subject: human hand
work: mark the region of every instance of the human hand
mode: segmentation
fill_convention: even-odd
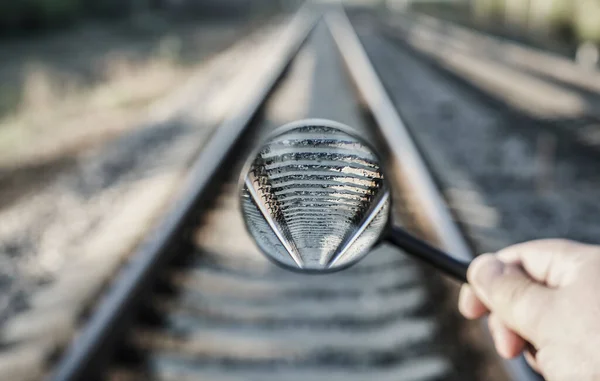
[[[513,358],[524,352],[528,363],[549,381],[571,381],[600,380],[600,247],[563,240],[541,240],[511,246],[495,254],[485,254],[475,259],[469,268],[467,276],[470,284],[462,287],[459,302],[459,309],[466,318],[477,319],[489,314],[488,324],[498,352],[503,358]]]

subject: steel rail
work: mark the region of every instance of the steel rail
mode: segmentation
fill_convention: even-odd
[[[371,111],[378,127],[389,147],[395,167],[406,177],[410,178],[410,185],[426,215],[431,228],[442,247],[454,255],[459,260],[467,261],[475,257],[459,228],[454,221],[423,157],[413,140],[409,130],[399,114],[371,62],[362,44],[343,7],[339,5],[335,10],[327,14],[325,18],[350,75],[362,97]],[[504,361],[505,368],[514,381],[537,381],[542,380],[527,364],[522,356],[516,360]]]
[[[255,117],[269,95],[283,76],[287,68],[306,40],[317,21],[317,15],[306,4],[296,14],[280,37],[280,43],[273,54],[273,63],[266,69],[264,78],[259,78],[260,86],[249,90],[246,98],[239,102],[228,118],[218,127],[190,169],[190,174],[177,201],[156,229],[149,235],[150,239],[136,250],[131,261],[118,276],[112,286],[78,336],[66,351],[50,379],[54,381],[88,381],[98,379],[110,359],[111,352],[126,331],[143,299],[146,291],[150,288],[159,271],[171,258],[173,249],[180,245],[187,228],[198,213],[207,197],[209,189],[214,177],[223,170],[223,163],[235,154],[232,149]]]

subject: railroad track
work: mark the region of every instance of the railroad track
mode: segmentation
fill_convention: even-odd
[[[262,257],[245,230],[238,204],[238,180],[242,164],[259,139],[271,129],[293,119],[316,117],[335,119],[355,127],[356,131],[377,146],[383,157],[398,201],[394,215],[401,223],[465,259],[473,255],[451,217],[419,153],[369,61],[352,26],[341,8],[330,8],[323,19],[319,9],[302,8],[281,37],[286,41],[270,77],[257,89],[244,98],[214,134],[200,154],[179,199],[163,221],[122,270],[49,377],[56,381],[95,380],[125,381],[134,380],[399,380],[476,380],[481,374],[481,363],[461,368],[443,340],[459,336],[440,332],[460,329],[457,325],[449,325],[437,311],[432,295],[443,295],[444,282],[432,281],[420,265],[397,249],[383,245],[357,266],[338,274],[310,277],[281,270]],[[535,380],[522,362],[512,362],[491,379]],[[318,102],[310,96],[319,93]]]
[[[595,192],[578,191],[597,188],[598,170],[593,164],[598,159],[597,123],[593,122],[594,100],[597,96],[598,73],[586,72],[568,60],[450,25],[446,22],[417,16],[407,25],[403,16],[375,17],[367,13],[354,13],[353,19],[364,45],[394,102],[423,151],[455,215],[478,252],[492,252],[511,244],[528,240],[560,236],[574,240],[595,242],[597,227],[593,222],[598,212],[594,202]],[[570,110],[574,115],[544,114],[543,109],[552,108],[558,99],[572,97],[590,107]],[[432,24],[437,27],[435,44],[445,49],[431,49],[432,44],[422,40],[431,35]],[[504,59],[492,61],[485,58],[490,51]],[[482,52],[463,59],[465,50]],[[568,111],[567,101],[554,110]],[[512,106],[516,99],[521,107]]]

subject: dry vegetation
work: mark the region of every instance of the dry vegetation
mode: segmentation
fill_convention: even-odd
[[[204,54],[212,49],[205,44],[217,44],[234,39],[240,28],[231,28],[225,24],[208,28],[190,23],[174,26],[163,20],[149,20],[146,25],[88,26],[50,37],[44,37],[29,41],[4,42],[4,54],[0,54],[0,152],[0,171],[50,160],[94,142],[101,141],[131,126],[145,106],[181,84],[204,59]]]

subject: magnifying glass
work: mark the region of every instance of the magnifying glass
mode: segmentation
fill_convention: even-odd
[[[303,273],[329,273],[346,269],[363,259],[376,244],[386,241],[462,282],[466,282],[466,274],[469,263],[461,261],[415,237],[390,221],[392,199],[389,186],[376,151],[349,127],[333,121],[317,119],[310,119],[291,123],[274,130],[251,156],[242,173],[241,184],[241,201],[243,217],[248,231],[266,257],[284,268]]]

